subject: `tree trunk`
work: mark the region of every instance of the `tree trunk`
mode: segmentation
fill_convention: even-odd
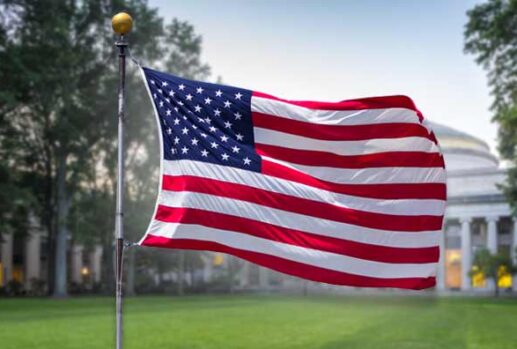
[[[104,239],[102,257],[102,262],[101,279],[102,287],[103,291],[107,294],[114,294],[115,287],[114,266],[114,250],[113,241],[108,238],[112,236],[110,235]]]
[[[67,244],[68,232],[67,228],[68,208],[66,189],[66,154],[58,154],[57,175],[57,206],[58,210],[57,215],[57,229],[55,255],[55,268],[53,297],[67,297]]]
[[[54,222],[55,213],[52,199],[54,192],[52,163],[52,155],[50,147],[47,145],[45,148],[45,183],[43,213],[42,221],[44,222],[47,233],[47,250],[46,252],[47,256],[46,260],[47,268],[47,293],[49,296],[53,294],[54,287],[55,257],[55,220]]]
[[[127,250],[127,280],[126,289],[125,291],[126,295],[131,296],[135,295],[135,256],[136,250],[135,252],[134,248],[131,248]]]

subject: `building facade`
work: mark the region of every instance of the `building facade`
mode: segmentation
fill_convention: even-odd
[[[0,288],[5,287],[14,282],[29,293],[44,292],[47,286],[48,267],[48,240],[46,234],[39,229],[35,219],[30,226],[34,227],[24,236],[14,236],[10,234],[2,234],[2,240],[0,244]],[[98,246],[87,248],[70,240],[67,254],[68,264],[68,279],[70,283],[84,287],[91,287],[96,283],[100,282],[101,274],[102,248]]]
[[[437,274],[437,289],[442,290],[489,290],[494,288],[493,282],[487,281],[481,273],[470,277],[468,272],[477,267],[473,263],[473,257],[478,249],[485,248],[494,253],[503,253],[514,257],[517,246],[517,222],[499,187],[506,179],[506,171],[499,166],[498,159],[491,153],[487,144],[480,139],[440,124],[429,123],[440,143],[445,160],[447,171],[447,207],[445,217],[443,238],[441,242],[441,257]],[[517,289],[517,284],[509,274],[505,274],[498,282],[500,287]]]

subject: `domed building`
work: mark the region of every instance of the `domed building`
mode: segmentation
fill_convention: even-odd
[[[473,257],[477,250],[486,248],[493,253],[498,252],[514,255],[517,243],[517,221],[512,216],[510,208],[498,186],[505,181],[506,171],[500,167],[497,157],[493,155],[485,142],[468,134],[440,124],[428,122],[428,126],[435,132],[444,155],[447,172],[447,194],[448,200],[445,218],[440,262],[437,277],[437,289],[442,290],[465,290],[478,289],[485,290],[494,288],[493,283],[487,281],[481,273],[469,277],[469,271],[476,268],[473,264]],[[512,287],[512,275],[506,275],[497,282],[503,288]]]

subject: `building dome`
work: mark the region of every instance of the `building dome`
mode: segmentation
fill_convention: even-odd
[[[494,169],[498,167],[498,158],[492,154],[489,147],[486,142],[466,133],[462,132],[450,127],[426,120],[425,124],[434,131],[444,155],[447,171],[481,169]]]

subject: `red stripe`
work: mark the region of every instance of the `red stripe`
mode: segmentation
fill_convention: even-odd
[[[277,163],[262,159],[262,174],[287,180],[294,182],[337,193],[363,197],[385,199],[429,199],[446,200],[446,188],[445,183],[441,183],[391,184],[342,184],[321,180],[304,173]]]
[[[361,211],[348,208],[335,206],[330,204],[263,190],[240,184],[231,183],[194,176],[171,176],[163,175],[162,187],[164,190],[177,191],[186,191],[202,193],[245,201],[264,206],[323,219],[377,229],[397,231],[428,231],[441,230],[443,216],[435,216],[427,215],[413,216],[393,215]]]
[[[413,248],[402,248],[382,246],[362,243],[309,233],[246,218],[199,209],[176,207],[171,207],[159,205],[157,211],[155,219],[163,222],[191,224],[200,224],[207,227],[243,233],[261,238],[297,246],[340,254],[357,258],[387,263],[434,263],[438,261],[439,255],[439,247]]]
[[[261,253],[253,252],[229,247],[220,243],[190,239],[170,239],[148,234],[141,244],[145,246],[168,248],[200,250],[207,250],[231,254],[256,264],[261,265],[280,272],[311,280],[330,284],[354,286],[357,287],[390,287],[419,290],[435,286],[436,281],[435,277],[419,278],[391,278],[387,279],[370,277],[340,272],[288,260],[282,258]]]
[[[253,91],[253,96],[256,97],[265,98],[274,100],[311,109],[326,110],[353,110],[376,109],[399,108],[406,108],[415,111],[421,119],[421,114],[410,97],[400,95],[364,98],[352,100],[347,100],[336,102],[303,101],[296,101],[283,99],[260,92]]]
[[[315,139],[334,141],[350,141],[374,139],[386,139],[410,137],[420,137],[429,139],[434,142],[434,138],[424,126],[420,124],[410,123],[392,123],[369,125],[324,125],[295,120],[256,112],[252,112],[252,119],[254,127],[259,127]]]
[[[322,151],[302,150],[264,144],[255,143],[255,148],[258,154],[285,161],[292,163],[311,166],[320,166],[338,168],[358,169],[369,168],[396,167],[442,167],[443,163],[440,153],[413,152],[409,151],[403,152],[388,152],[359,155],[339,155],[332,153]]]

